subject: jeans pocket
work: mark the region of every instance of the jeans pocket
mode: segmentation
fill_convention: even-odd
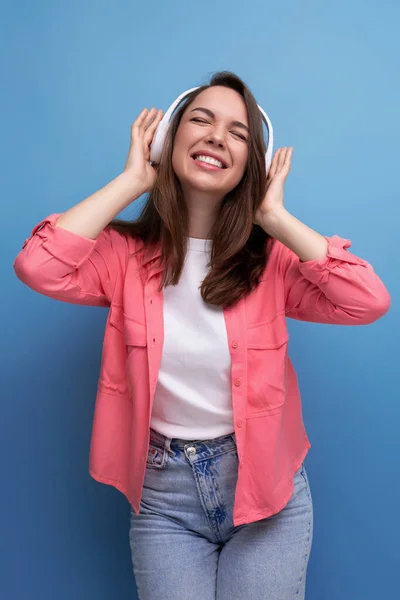
[[[166,448],[162,449],[150,443],[149,445],[148,454],[146,462],[146,468],[153,469],[163,469],[165,466],[167,461],[168,455]]]

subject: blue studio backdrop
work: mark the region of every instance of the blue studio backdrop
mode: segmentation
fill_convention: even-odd
[[[274,126],[275,147],[294,146],[292,169],[286,185],[285,206],[298,218],[324,235],[336,234],[352,240],[351,251],[371,262],[393,297],[389,313],[376,323],[362,327],[339,327],[289,321],[290,352],[300,380],[305,424],[312,446],[306,461],[314,503],[314,539],[307,577],[307,600],[372,600],[398,597],[400,519],[399,436],[398,336],[400,332],[399,187],[398,183],[400,82],[398,65],[400,5],[393,0],[338,0],[334,3],[289,0],[285,3],[231,0],[203,4],[152,2],[73,0],[67,3],[18,1],[3,6],[1,25],[1,133],[2,207],[1,264],[2,297],[0,455],[2,478],[0,497],[0,597],[5,600],[131,600],[137,597],[129,550],[129,505],[120,493],[91,479],[88,473],[89,447],[106,309],[69,305],[36,294],[18,280],[11,265],[34,226],[48,214],[66,210],[116,177],[124,167],[132,122],[144,107],[166,108],[183,90],[204,83],[213,72],[229,68],[246,80]],[[137,217],[144,199],[125,209],[122,216]]]

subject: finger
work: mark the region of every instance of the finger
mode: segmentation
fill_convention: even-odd
[[[292,157],[294,149],[293,147],[290,147],[287,154],[286,161],[288,171],[290,170]]]
[[[277,176],[279,173],[281,168],[282,160],[282,159],[284,155],[285,149],[283,146],[281,149],[280,147],[277,153],[275,169],[274,176]]]
[[[143,141],[145,156],[146,160],[150,160],[150,146],[154,136],[155,131],[159,124],[163,116],[162,110],[156,110],[155,108],[150,110],[149,113],[148,118],[144,121],[143,126],[144,133],[143,137]]]
[[[163,117],[163,113],[162,110],[158,110],[154,119],[150,124],[147,129],[145,133],[145,139],[146,143],[150,143],[153,138],[155,131],[157,128]]]
[[[141,127],[144,133],[145,132],[154,119],[157,113],[156,109],[154,107],[152,108],[151,108],[146,117]]]
[[[279,156],[278,164],[277,169],[277,173],[278,175],[281,171],[284,164],[286,155],[287,149],[286,147],[283,147]]]
[[[143,109],[137,118],[134,122],[131,127],[131,131],[136,130],[142,125],[149,111],[146,107],[145,109]]]
[[[282,149],[279,149],[275,152],[268,175],[268,178],[271,179],[273,178],[276,172],[276,170],[279,158],[280,150]]]
[[[285,155],[285,159],[284,163],[282,167],[282,174],[285,178],[287,176],[290,170],[291,163],[291,159],[293,152],[293,147],[289,147]]]
[[[154,107],[150,111],[146,108],[141,112],[139,116],[133,124],[131,130],[132,134],[136,133],[138,135],[143,135],[145,130],[154,118],[156,110]]]

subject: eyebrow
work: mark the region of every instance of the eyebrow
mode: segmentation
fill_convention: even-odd
[[[215,114],[209,109],[201,107],[193,108],[191,112],[197,111],[201,111],[208,115],[210,117],[214,119],[215,119]],[[249,133],[249,129],[246,125],[239,121],[233,121],[231,124],[234,126],[244,129]]]

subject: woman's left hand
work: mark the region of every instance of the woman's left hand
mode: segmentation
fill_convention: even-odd
[[[290,170],[293,147],[284,147],[278,149],[275,153],[267,178],[267,192],[260,206],[257,210],[254,217],[254,223],[260,226],[266,230],[268,229],[268,219],[272,220],[276,218],[280,210],[284,208],[284,184]]]

